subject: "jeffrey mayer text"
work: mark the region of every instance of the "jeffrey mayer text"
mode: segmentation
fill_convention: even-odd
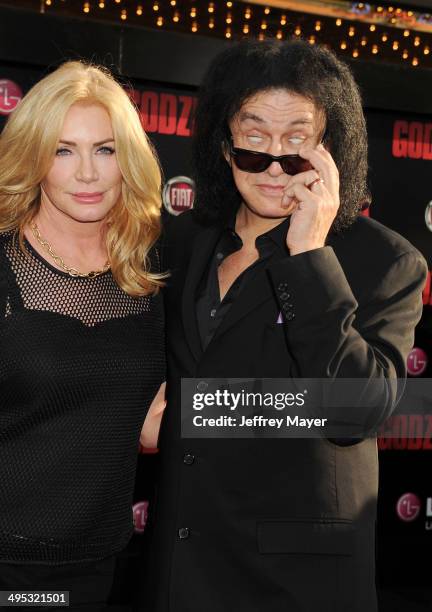
[[[247,417],[243,416],[239,419],[231,416],[220,416],[216,418],[207,418],[197,414],[193,419],[193,425],[199,427],[270,427],[279,429],[283,426],[288,427],[304,427],[308,429],[312,427],[324,427],[328,419],[326,418],[301,418],[298,416],[287,416],[284,418],[270,418],[260,415],[256,415],[252,417]]]

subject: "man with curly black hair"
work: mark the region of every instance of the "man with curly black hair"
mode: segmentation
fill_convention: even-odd
[[[358,89],[348,67],[327,49],[298,40],[283,42],[243,42],[232,45],[215,58],[202,84],[195,122],[195,160],[197,193],[195,210],[174,218],[167,231],[167,265],[173,272],[166,294],[168,359],[167,404],[160,435],[160,468],[157,501],[151,509],[152,543],[145,602],[151,612],[373,612],[377,609],[374,579],[374,538],[378,476],[376,439],[278,438],[209,439],[181,438],[181,378],[200,378],[200,392],[211,378],[340,378],[375,379],[388,397],[371,415],[375,427],[392,412],[398,392],[389,382],[406,377],[405,363],[422,310],[421,293],[426,276],[426,262],[411,244],[396,233],[359,213],[371,202],[367,184],[367,133]]]

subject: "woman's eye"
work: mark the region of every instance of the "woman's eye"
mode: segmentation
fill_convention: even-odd
[[[303,143],[305,139],[302,137],[293,137],[288,140],[293,144],[301,144]]]
[[[58,156],[62,156],[67,155],[72,152],[68,149],[62,147],[57,149],[56,154]]]
[[[98,148],[98,152],[102,152],[102,153],[107,155],[111,155],[115,152],[113,148],[111,147],[105,146]]]

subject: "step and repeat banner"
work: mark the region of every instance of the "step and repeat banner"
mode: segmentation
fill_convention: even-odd
[[[381,584],[418,585],[429,584],[429,573],[424,560],[432,541],[432,482],[430,475],[432,452],[432,424],[425,415],[416,417],[415,406],[408,417],[394,417],[389,422],[391,437],[378,438],[381,470],[378,527],[378,579]],[[432,123],[428,117],[366,110],[370,147],[370,177],[373,202],[367,214],[403,235],[421,251],[432,270]],[[164,170],[163,213],[177,215],[193,207],[194,185],[191,179],[190,149],[192,128],[192,116],[196,100],[196,92],[135,82],[129,92],[140,112],[143,126],[156,146]],[[124,561],[124,584],[135,579],[130,559],[138,554],[145,544],[145,525],[158,455],[145,453],[140,449],[133,509],[136,533],[128,548],[129,560]],[[423,293],[424,312],[416,332],[415,345],[408,358],[407,366],[410,377],[432,377],[432,285],[430,277]],[[25,92],[44,74],[28,69],[0,65],[0,131]]]
[[[380,455],[380,488],[377,537],[378,553],[378,578],[381,583],[416,586],[428,584],[428,570],[424,560],[432,541],[432,482],[430,478],[430,469],[432,458],[432,418],[421,414],[422,406],[413,406],[411,415],[391,418],[386,429],[393,437],[378,439]],[[432,167],[432,117],[369,111],[367,117],[370,148],[370,173],[373,202],[370,209],[371,216],[404,236],[420,250],[432,270],[432,184],[430,179]],[[415,345],[408,358],[407,367],[409,377],[432,378],[432,293],[430,274],[423,294],[423,316],[416,330]]]

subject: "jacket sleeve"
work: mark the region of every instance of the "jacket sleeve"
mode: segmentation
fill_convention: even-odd
[[[364,288],[358,303],[342,267],[332,247],[328,246],[287,258],[268,268],[283,318],[287,342],[295,364],[295,375],[304,378],[346,378],[379,379],[382,393],[386,399],[374,415],[375,427],[389,416],[403,389],[388,384],[389,379],[404,379],[406,375],[406,360],[414,341],[414,329],[422,314],[422,291],[427,277],[427,266],[422,256],[414,249],[396,257],[379,279],[373,273],[369,276],[377,280]]]

